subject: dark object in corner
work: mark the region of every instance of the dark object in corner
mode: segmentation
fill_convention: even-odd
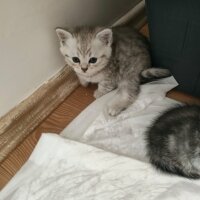
[[[158,0],[146,0],[147,12],[151,46],[153,66],[157,67],[168,68],[172,73],[178,82],[179,84],[178,88],[179,90],[196,96],[200,96],[200,0],[178,0],[174,1]]]

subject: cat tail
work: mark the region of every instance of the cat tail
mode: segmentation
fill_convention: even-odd
[[[149,68],[144,70],[143,70],[140,75],[140,83],[143,84],[156,80],[159,78],[163,78],[167,77],[171,75],[170,71],[168,69],[156,68]]]
[[[144,78],[148,79],[157,78],[162,78],[167,77],[171,75],[170,71],[168,69],[156,68],[149,68],[147,69],[146,69],[141,72],[141,76]]]

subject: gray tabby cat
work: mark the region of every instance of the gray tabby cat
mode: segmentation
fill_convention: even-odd
[[[156,119],[152,126],[151,126],[147,132],[147,150],[151,163],[161,170],[170,173],[175,174],[189,178],[200,178],[200,106],[182,106],[169,110]]]
[[[170,74],[168,70],[164,69],[153,68],[149,69],[151,65],[148,44],[147,40],[140,34],[132,28],[128,27],[102,28],[104,27],[79,27],[66,30],[59,28],[56,29],[57,34],[60,41],[60,50],[68,65],[72,67],[76,73],[82,85],[87,86],[89,82],[98,83],[98,88],[94,93],[94,97],[97,98],[111,91],[116,88],[118,88],[117,94],[108,105],[108,113],[113,116],[118,114],[135,101],[139,92],[141,78],[155,78],[168,76]]]

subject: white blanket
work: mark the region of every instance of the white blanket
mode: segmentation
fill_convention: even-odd
[[[105,113],[105,105],[114,94],[114,92],[103,97],[92,104],[83,112],[63,131],[62,135],[69,138],[68,139],[52,134],[43,134],[33,153],[27,162],[17,174],[0,193],[0,200],[103,200],[159,200],[191,200],[200,200],[200,181],[194,181],[174,176],[167,175],[157,171],[150,165],[145,155],[146,151],[144,137],[144,132],[146,128],[157,114],[168,107],[176,105],[177,102],[165,98],[165,93],[169,90],[177,85],[173,77],[144,85],[142,87],[140,96],[135,104],[115,118],[108,117]],[[76,138],[79,142],[73,140]],[[101,147],[97,148],[91,145]]]
[[[169,107],[176,106],[178,102],[165,97],[166,93],[177,85],[177,83],[173,77],[167,78],[152,82],[141,86],[141,91],[139,96],[135,103],[133,104],[119,115],[115,117],[109,117],[106,113],[106,105],[115,94],[115,91],[97,100],[92,104],[75,119],[61,134],[66,137],[71,139],[89,144],[103,149],[115,153],[122,155],[129,156],[138,160],[147,161],[144,137],[146,128],[151,124],[153,119],[160,113],[164,110],[168,109]]]
[[[152,168],[150,164],[142,162],[126,157],[104,151],[91,146],[76,142],[71,140],[65,139],[53,134],[44,134],[40,140],[35,150],[30,158],[17,175],[1,193],[0,200],[95,200],[135,200],[170,199],[191,200],[199,199],[200,195],[199,186],[185,179],[181,178],[167,176],[159,173]]]

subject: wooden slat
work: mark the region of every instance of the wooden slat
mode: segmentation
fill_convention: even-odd
[[[149,38],[149,31],[147,23],[146,25],[141,28],[140,31],[142,34]]]
[[[175,89],[172,90],[167,93],[167,97],[168,97],[181,102],[184,103],[189,104],[193,104],[200,105],[200,97],[195,97],[191,95],[183,93],[183,92],[178,91]]]
[[[17,147],[19,143],[23,141],[51,112],[62,102],[63,102],[66,97],[78,87],[79,83],[77,77],[72,69],[68,65],[62,69],[55,75],[46,82],[40,87],[31,95],[10,111],[5,115],[0,118],[0,162],[4,160],[11,151]]]

